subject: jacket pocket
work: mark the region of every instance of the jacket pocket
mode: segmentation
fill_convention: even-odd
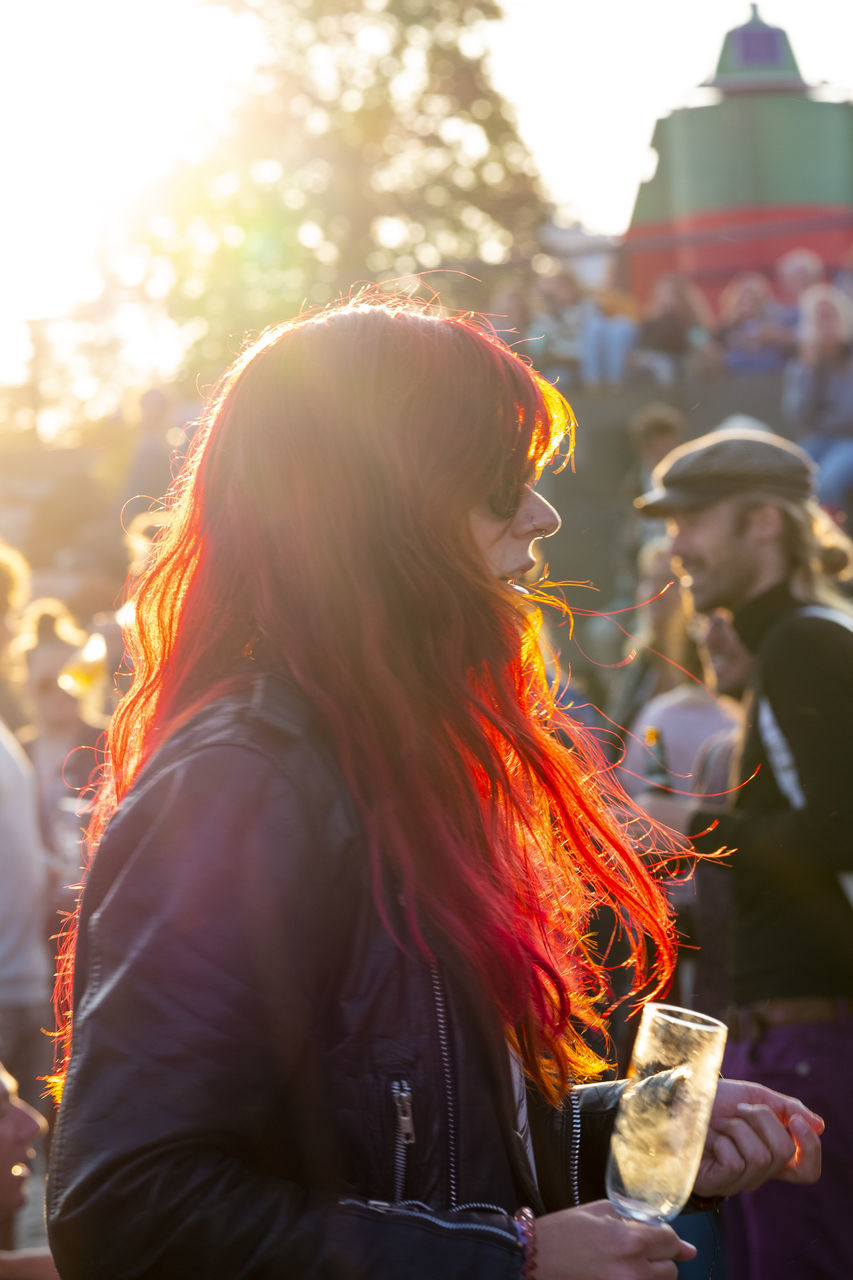
[[[416,1141],[414,1123],[412,1089],[407,1079],[397,1079],[391,1082],[391,1095],[395,1117],[394,1141],[393,1199],[397,1204],[404,1199],[410,1148]]]

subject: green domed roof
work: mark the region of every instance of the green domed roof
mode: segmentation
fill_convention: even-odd
[[[751,19],[745,24],[729,31],[726,35],[714,77],[705,86],[717,88],[725,95],[755,92],[770,92],[803,93],[810,87],[802,78],[785,29],[768,25],[759,17],[757,4],[751,4]]]

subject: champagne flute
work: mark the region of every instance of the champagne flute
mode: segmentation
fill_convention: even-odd
[[[608,1199],[620,1215],[641,1221],[664,1222],[676,1217],[690,1196],[701,1161],[728,1030],[722,1022],[691,1010],[649,1002],[644,1008],[628,1074],[628,1084],[618,1106],[607,1165],[606,1186]]]

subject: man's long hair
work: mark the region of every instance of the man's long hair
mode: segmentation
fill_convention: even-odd
[[[853,603],[846,587],[853,573],[853,545],[850,538],[813,498],[802,505],[789,502],[780,503],[783,513],[783,549],[788,562],[791,588],[797,598],[807,603],[818,603],[853,613]]]
[[[781,547],[785,562],[786,580],[795,599],[805,604],[818,604],[853,614],[849,585],[853,572],[853,542],[815,498],[796,500],[760,492],[742,494],[736,499],[735,516],[737,528],[744,528],[752,509],[768,503],[777,506],[782,514]]]
[[[110,769],[100,788],[90,835],[92,849],[141,768],[178,724],[257,668],[285,671],[320,717],[361,816],[379,902],[390,875],[403,893],[413,945],[432,955],[425,937],[444,939],[497,1010],[530,1075],[555,1102],[574,1074],[586,1077],[602,1069],[581,1031],[599,1026],[605,974],[586,934],[593,910],[607,904],[630,937],[638,984],[659,988],[671,974],[674,944],[665,898],[634,849],[625,818],[631,806],[580,729],[567,748],[553,731],[556,714],[538,645],[538,608],[488,571],[470,533],[469,515],[481,503],[509,519],[528,481],[554,458],[575,423],[564,399],[471,316],[450,317],[410,300],[369,295],[272,329],[247,350],[224,377],[169,499],[170,514],[134,587],[135,615],[126,634],[134,682],[113,717],[109,738]]]

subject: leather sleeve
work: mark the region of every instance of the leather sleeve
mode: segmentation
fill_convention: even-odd
[[[77,965],[74,1046],[54,1142],[48,1189],[49,1236],[62,1280],[183,1280],[197,1275],[209,1280],[339,1280],[355,1276],[508,1280],[521,1274],[522,1252],[509,1217],[497,1213],[435,1214],[344,1199],[260,1170],[257,1159],[306,1045],[339,956],[347,894],[347,829],[339,798],[305,769],[290,780],[255,751],[216,745],[198,752],[130,797],[113,820],[97,855],[84,897]]]

